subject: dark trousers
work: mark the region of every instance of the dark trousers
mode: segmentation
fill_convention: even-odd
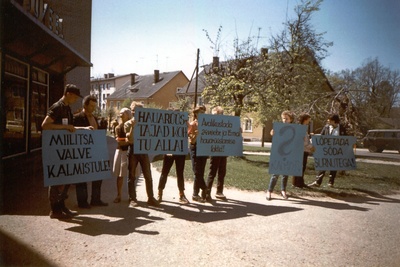
[[[316,183],[319,185],[321,185],[323,177],[325,176],[326,171],[319,171],[316,178]],[[334,184],[335,176],[336,178],[337,171],[330,171],[329,174],[329,184]]]
[[[134,151],[133,146],[130,146],[128,150],[128,157],[129,161],[128,166],[129,173],[128,178],[128,191],[130,200],[137,200],[136,195],[136,189],[135,182],[136,178],[135,174],[137,165],[140,163],[145,181],[147,195],[149,199],[154,197],[153,189],[153,185],[152,178],[150,162],[149,158],[147,154],[134,154],[133,151]]]
[[[65,199],[68,198],[68,192],[70,185],[57,185],[55,186],[49,186],[48,195],[51,211],[55,213],[60,213],[64,210],[66,209],[65,204]]]
[[[77,201],[79,206],[86,204],[88,199],[88,188],[87,183],[79,183],[77,184],[76,185],[76,191]],[[99,181],[93,181],[92,183],[91,202],[99,202],[101,199],[101,190],[102,180],[97,180]]]
[[[161,174],[159,181],[158,189],[160,190],[164,190],[167,181],[168,175],[171,169],[174,162],[175,162],[176,171],[177,179],[177,183],[179,191],[181,192],[185,190],[184,183],[184,170],[186,155],[164,155],[163,160],[163,164]]]
[[[303,165],[302,176],[294,176],[292,181],[292,185],[298,187],[303,188],[305,186],[304,179],[304,174],[306,169],[307,161],[309,153],[308,152],[304,152],[303,157]]]
[[[205,193],[207,189],[207,187],[204,178],[205,168],[208,156],[197,156],[196,153],[196,145],[191,143],[190,148],[190,153],[194,175],[193,194],[193,196],[197,196],[199,194],[199,190],[202,189]]]
[[[210,158],[210,166],[209,173],[207,181],[207,190],[210,195],[214,179],[218,172],[217,185],[217,193],[223,193],[224,179],[225,179],[227,162],[227,157],[223,156],[215,156]]]

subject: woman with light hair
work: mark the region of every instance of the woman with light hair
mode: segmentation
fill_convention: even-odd
[[[117,148],[115,152],[114,158],[113,169],[113,173],[117,178],[117,196],[114,201],[115,204],[121,202],[121,198],[122,190],[123,180],[128,174],[128,158],[127,153],[129,145],[128,140],[127,142],[126,134],[124,130],[124,123],[132,118],[132,114],[130,109],[126,108],[122,108],[120,111],[119,116],[121,118],[121,122],[115,129],[115,136],[117,143]]]
[[[266,199],[271,201],[272,197],[271,196],[278,179],[280,175],[278,174],[272,174],[268,188],[267,193]],[[288,110],[281,112],[281,118],[283,123],[293,123],[295,117],[294,113]],[[282,175],[281,184],[281,195],[283,199],[288,199],[288,197],[286,193],[286,189],[288,177],[288,175]],[[273,130],[271,130],[271,135],[273,135]]]

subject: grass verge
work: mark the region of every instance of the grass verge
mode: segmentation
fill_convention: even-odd
[[[400,190],[399,166],[395,165],[358,162],[356,170],[347,171],[343,173],[339,172],[335,180],[335,188],[326,187],[328,180],[328,173],[327,173],[320,188],[300,189],[292,187],[291,183],[292,177],[289,177],[287,189],[289,195],[300,197],[306,196],[321,197],[325,196],[336,197],[359,196],[369,196],[388,195],[398,193]],[[247,155],[243,157],[228,157],[227,172],[225,179],[225,187],[233,187],[241,190],[256,191],[266,191],[270,178],[270,174],[268,174],[269,160],[269,156],[263,155]],[[315,171],[313,158],[309,157],[306,171],[304,177],[306,184],[313,182],[317,171]],[[193,180],[193,174],[190,160],[186,160],[184,177],[188,180]],[[162,166],[162,159],[152,164],[160,171]],[[274,191],[279,194],[280,188],[280,177]],[[209,168],[209,162],[207,161],[205,176],[206,180]],[[174,166],[169,175],[176,177]],[[216,186],[216,178],[213,185]]]

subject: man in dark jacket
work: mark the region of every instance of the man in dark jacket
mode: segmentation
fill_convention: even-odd
[[[321,135],[327,135],[340,136],[347,135],[345,126],[341,124],[340,123],[340,119],[338,115],[337,114],[333,114],[329,116],[327,121],[328,123],[329,124],[325,125],[321,132]],[[321,185],[323,177],[325,176],[326,171],[319,171],[316,177],[316,180],[312,183],[308,185],[310,186],[318,187]],[[338,171],[330,171],[329,174],[329,180],[328,184],[329,188],[334,186],[334,182],[337,172]]]
[[[85,127],[77,127],[73,125],[73,115],[71,111],[70,105],[76,102],[80,96],[80,89],[73,84],[67,84],[64,89],[64,93],[61,99],[56,102],[49,108],[46,116],[42,123],[42,130],[66,130],[70,132],[74,132],[78,129],[88,129]],[[65,200],[68,196],[69,183],[66,185],[62,185],[50,186],[48,195],[51,209],[49,217],[53,219],[69,219],[77,215],[77,212],[69,210],[65,205]]]
[[[101,200],[101,190],[102,180],[92,181],[92,189],[91,200],[90,205],[87,200],[88,196],[87,183],[80,183],[76,184],[76,194],[79,208],[90,208],[92,204],[92,206],[105,206],[109,205]],[[74,116],[74,126],[91,126],[95,130],[99,129],[98,120],[93,114],[97,106],[97,97],[90,95],[83,98],[83,110]]]

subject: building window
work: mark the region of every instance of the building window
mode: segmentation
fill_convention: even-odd
[[[117,103],[117,110],[120,110],[121,108],[121,104],[119,100]]]
[[[244,132],[251,132],[253,131],[252,127],[253,121],[252,123],[252,119],[248,118],[245,118],[243,122],[243,126]]]
[[[5,60],[5,70],[3,88],[2,92],[5,104],[4,106],[5,118],[3,128],[5,130],[3,133],[3,154],[5,157],[22,153],[26,153],[27,149],[27,133],[26,129],[27,121],[26,119],[28,90],[28,76],[29,66],[6,55]]]
[[[41,148],[41,124],[44,119],[46,115],[47,107],[47,100],[48,92],[49,76],[47,73],[35,68],[32,68],[31,77],[32,83],[31,92],[31,100],[30,113],[30,125],[29,129],[31,137],[30,144],[30,150],[34,149]]]
[[[198,97],[197,101],[197,105],[199,106],[204,105],[203,97]]]

